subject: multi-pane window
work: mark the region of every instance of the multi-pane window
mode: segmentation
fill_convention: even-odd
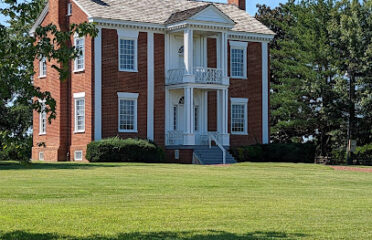
[[[136,57],[137,51],[137,44],[136,40],[132,39],[120,39],[119,42],[119,66],[120,70],[125,71],[136,71],[137,69],[137,55]]]
[[[231,49],[231,75],[237,77],[244,77],[244,50],[242,49],[233,49],[235,48]]]
[[[75,38],[75,49],[79,51],[79,55],[75,58],[74,65],[74,70],[76,71],[80,71],[84,70],[85,66],[84,60],[85,58],[85,48],[84,44],[85,40],[82,36],[82,38]]]
[[[177,130],[177,126],[178,116],[177,118],[178,112],[178,107],[176,104],[173,108],[173,130],[177,131],[175,130]]]
[[[79,98],[75,98],[75,132],[84,132],[85,130],[85,98],[83,97],[77,97]]]
[[[41,112],[39,114],[40,117],[39,122],[39,134],[41,135],[46,134],[47,117],[46,111],[45,110],[45,106],[43,102],[43,105],[41,109]]]
[[[231,109],[231,133],[236,134],[247,134],[247,106],[248,100],[246,99],[230,99],[232,100]]]
[[[200,107],[196,106],[194,108],[194,131],[198,131],[199,129],[199,108]]]
[[[246,78],[247,76],[247,47],[248,43],[244,42],[230,41],[231,50],[230,51],[230,59],[231,77],[234,78]]]
[[[72,5],[73,4],[69,3],[67,5],[67,16],[71,16],[72,14]]]
[[[39,65],[39,77],[45,77],[47,73],[47,69],[46,58],[44,57],[40,60]]]
[[[118,93],[119,101],[119,120],[118,118],[119,124],[119,132],[136,132],[137,130],[137,102],[138,94],[136,93]]]

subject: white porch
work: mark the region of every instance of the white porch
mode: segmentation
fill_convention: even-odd
[[[208,145],[211,137],[216,139],[222,146],[229,146],[228,121],[228,91],[227,87],[214,86],[213,88],[203,85],[184,85],[186,86],[170,87],[166,87],[166,145],[185,145],[189,146],[196,145]],[[217,132],[208,132],[208,92],[215,91],[217,92],[217,99],[216,104],[217,112],[216,116],[217,122]]]

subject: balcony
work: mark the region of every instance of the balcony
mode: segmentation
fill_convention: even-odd
[[[172,69],[168,70],[167,85],[170,85],[186,83],[211,84],[224,84],[228,85],[228,80],[224,79],[223,76],[223,71],[219,69],[215,68],[198,67],[194,67],[193,70],[193,75],[187,75],[185,69]]]

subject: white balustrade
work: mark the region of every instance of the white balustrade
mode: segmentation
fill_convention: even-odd
[[[195,82],[197,83],[204,84],[223,84],[223,71],[219,69],[215,68],[195,67],[193,69],[193,73],[195,78]],[[184,82],[184,76],[186,72],[185,69],[170,69],[168,71],[167,84],[179,84]]]

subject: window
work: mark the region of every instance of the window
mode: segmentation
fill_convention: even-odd
[[[120,40],[119,38],[119,67],[120,71],[137,71],[137,40],[135,39],[125,39],[121,38]]]
[[[137,105],[138,93],[118,93],[118,100],[119,104],[118,115],[119,119],[118,120],[118,124],[119,132],[137,132]]]
[[[39,152],[39,161],[44,161],[44,152]]]
[[[79,52],[79,53],[78,57],[75,58],[74,63],[74,70],[75,72],[79,71],[83,71],[85,67],[85,62],[84,64],[85,58],[85,38],[83,37],[75,37],[74,42],[75,47]]]
[[[74,93],[74,102],[75,107],[74,114],[75,112],[74,118],[75,128],[74,132],[77,133],[85,132],[85,94],[84,92],[82,93]]]
[[[42,57],[39,63],[39,77],[46,77],[47,72],[47,68],[46,59],[44,56],[43,59]]]
[[[73,4],[69,3],[67,5],[67,16],[71,16],[72,14],[72,5]]]
[[[173,108],[173,130],[176,131],[177,129],[177,125],[178,117],[177,119],[178,111],[178,107],[176,104]]]
[[[79,150],[77,151],[75,151],[74,154],[74,160],[77,161],[82,161],[83,159],[83,151]]]
[[[240,134],[244,135],[247,134],[247,124],[248,120],[247,117],[248,99],[240,98],[231,98],[231,133],[234,134]]]
[[[42,104],[41,112],[39,114],[40,117],[39,122],[39,135],[43,135],[46,134],[47,117],[47,115],[45,109],[45,104],[46,103],[42,102],[43,106]]]
[[[200,107],[196,106],[194,108],[194,131],[198,131],[199,129],[199,108]]]
[[[230,74],[232,78],[247,78],[247,47],[248,43],[244,42],[230,41],[230,47],[231,45],[230,52],[230,68],[231,74]]]

